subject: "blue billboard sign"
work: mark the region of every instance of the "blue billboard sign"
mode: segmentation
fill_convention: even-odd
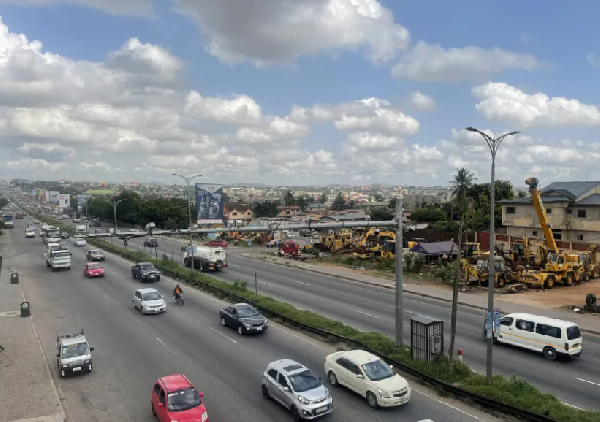
[[[219,184],[195,183],[196,205],[197,224],[201,225],[210,224],[222,224],[223,220],[223,186]]]

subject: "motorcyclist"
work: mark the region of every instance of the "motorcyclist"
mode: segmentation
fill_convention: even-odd
[[[179,300],[180,299],[182,294],[183,294],[183,290],[181,288],[179,284],[178,283],[174,289],[173,294],[175,301]]]

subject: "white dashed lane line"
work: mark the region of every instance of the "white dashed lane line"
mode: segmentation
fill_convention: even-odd
[[[217,330],[212,327],[209,327],[212,331],[229,340],[234,343],[237,343],[237,341],[224,334]]]
[[[363,315],[378,319],[380,319],[380,317],[378,316],[373,315],[360,311],[354,311],[356,312]]]
[[[591,381],[579,378],[580,377],[576,377],[574,378],[580,381],[588,383],[595,386],[599,386],[600,388],[600,383],[598,383]]]

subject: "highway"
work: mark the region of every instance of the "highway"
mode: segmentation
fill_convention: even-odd
[[[260,393],[260,381],[263,370],[270,361],[286,357],[302,362],[325,379],[322,367],[325,356],[334,351],[333,347],[274,324],[266,334],[261,336],[239,336],[232,330],[219,326],[218,313],[224,302],[191,289],[185,289],[185,307],[170,306],[164,315],[142,316],[131,307],[133,292],[142,285],[130,277],[130,263],[116,256],[108,255],[104,267],[107,274],[104,279],[88,279],[83,276],[86,248],[72,248],[72,271],[51,272],[46,266],[43,258],[44,246],[40,238],[25,239],[23,231],[27,220],[17,221],[15,229],[7,231],[11,241],[11,257],[4,265],[20,273],[24,291],[30,306],[68,414],[76,421],[151,421],[150,396],[152,385],[158,377],[173,373],[183,373],[203,392],[211,422],[229,422],[233,420],[281,422],[292,418],[275,402],[265,402]],[[415,390],[411,401],[406,407],[377,411],[371,410],[363,399],[343,389],[332,389],[335,410],[327,419],[331,421],[404,421],[413,422],[428,419],[438,422],[493,421],[497,419],[459,403],[439,398],[431,391],[412,383]],[[84,328],[94,352],[94,372],[59,380],[54,366],[55,332],[75,331]],[[171,296],[174,283],[164,276],[155,286],[166,298]]]
[[[254,288],[254,273],[258,275],[258,292],[293,304],[299,308],[311,310],[348,324],[365,331],[377,331],[391,337],[395,336],[394,329],[395,300],[393,291],[338,278],[282,266],[239,256],[238,252],[228,250],[229,267],[218,273],[210,274],[224,281],[245,280],[250,288]],[[548,361],[539,354],[508,346],[497,346],[494,352],[494,372],[508,376],[515,374],[521,376],[544,391],[554,394],[564,402],[585,409],[600,409],[600,403],[597,399],[600,388],[600,367],[596,364],[600,359],[600,337],[584,333],[584,352],[579,359]],[[481,311],[460,305],[458,314],[456,348],[463,348],[465,362],[478,372],[485,373],[486,344],[481,340]],[[410,342],[410,317],[417,315],[424,315],[445,321],[445,348],[449,343],[450,303],[410,294],[405,294],[405,305],[404,340]],[[164,252],[178,260],[182,245],[179,241],[160,237],[157,252],[159,257]],[[154,252],[149,248],[143,248],[143,239],[129,239],[128,248],[150,252]]]

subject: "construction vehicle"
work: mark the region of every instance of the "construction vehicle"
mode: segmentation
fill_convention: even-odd
[[[423,238],[414,238],[408,241],[408,248],[411,249],[415,246],[420,243],[426,243],[426,240]]]
[[[588,251],[578,253],[579,263],[583,266],[582,275],[582,281],[588,281],[591,279],[596,279],[600,277],[600,268],[597,262],[596,255],[596,250],[597,246],[593,244],[589,246]]]
[[[337,254],[346,252],[352,249],[353,233],[351,229],[342,229],[331,232],[327,235],[322,236],[320,240],[321,247],[325,249],[330,250],[332,254],[338,253]]]
[[[461,279],[468,284],[472,284],[475,282],[481,285],[487,285],[489,280],[489,253],[487,253],[487,258],[484,253],[477,261],[476,264],[471,263],[465,258],[461,259]],[[506,265],[505,259],[501,256],[494,256],[494,267],[495,271],[494,276],[494,283],[496,287],[502,288],[508,283],[513,283],[519,280],[520,271],[514,272],[508,267]]]
[[[386,241],[395,241],[396,235],[394,231],[382,231],[379,229],[372,228],[364,234],[354,245],[354,250],[353,257],[360,259],[369,259],[377,257],[385,258],[389,256],[389,246],[386,251]]]
[[[519,265],[525,265],[532,269],[538,269],[544,266],[546,262],[548,254],[548,249],[546,243],[540,239],[523,236],[521,240],[512,243],[510,250],[504,252],[508,265],[512,267]]]
[[[529,269],[521,273],[521,281],[526,284],[540,286],[547,288],[551,288],[560,283],[566,286],[570,286],[581,281],[584,270],[584,265],[580,264],[578,254],[568,254],[558,249],[546,212],[541,199],[541,192],[538,187],[539,183],[538,178],[528,178],[525,182],[528,186],[543,234],[548,251],[547,259],[543,268],[539,270],[533,270]]]

